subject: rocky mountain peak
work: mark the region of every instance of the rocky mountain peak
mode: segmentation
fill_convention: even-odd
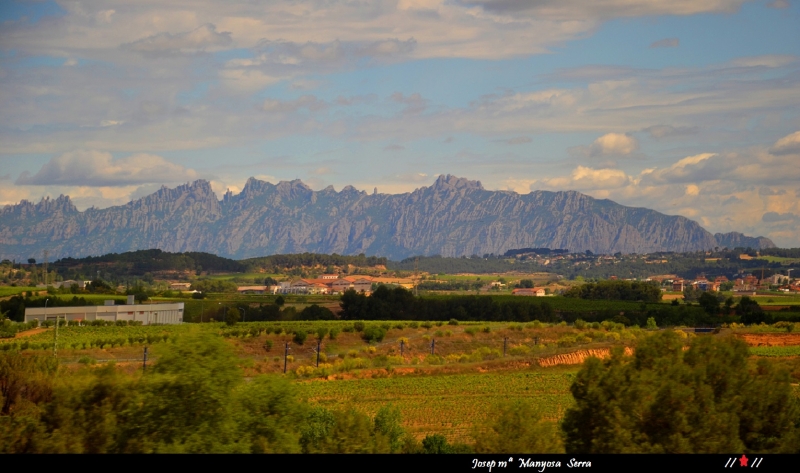
[[[474,181],[464,178],[460,178],[456,176],[447,174],[449,175],[440,175],[431,187],[435,190],[464,189],[469,189],[484,190],[484,189],[480,181]]]

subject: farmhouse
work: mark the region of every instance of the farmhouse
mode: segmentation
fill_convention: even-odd
[[[62,319],[69,321],[88,321],[101,320],[113,322],[120,321],[140,321],[143,325],[166,324],[179,324],[183,323],[184,303],[142,304],[134,305],[130,297],[129,304],[121,305],[114,305],[112,301],[106,301],[105,305],[99,306],[50,307],[46,308],[25,308],[25,322],[36,320],[40,321]]]
[[[539,287],[533,288],[517,288],[512,291],[512,295],[519,296],[531,296],[542,297],[546,296],[545,288]]]

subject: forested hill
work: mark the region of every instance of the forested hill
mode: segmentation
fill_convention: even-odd
[[[568,248],[575,253],[589,250],[595,253],[647,253],[657,251],[693,251],[725,246],[696,222],[680,216],[668,216],[649,209],[626,207],[608,200],[599,200],[573,191],[559,192],[536,191],[522,195],[508,191],[485,191],[480,182],[449,176],[440,176],[434,184],[405,194],[368,194],[347,186],[337,193],[331,186],[316,192],[298,180],[274,184],[250,178],[240,194],[226,193],[220,202],[207,181],[201,180],[172,189],[164,187],[155,193],[122,206],[78,211],[67,196],[34,204],[27,201],[0,209],[0,258],[21,260],[41,256],[44,249],[54,258],[84,256],[156,248],[171,252],[205,252],[239,260],[266,255],[308,252],[347,255],[375,255],[397,260],[414,255],[465,256],[502,253],[513,248]],[[756,240],[760,246],[774,246],[768,239]]]
[[[120,254],[112,253],[100,256],[77,258],[68,257],[60,259],[52,263],[54,270],[79,267],[115,267],[126,270],[127,275],[141,275],[148,272],[161,271],[185,271],[242,272],[246,270],[246,265],[241,262],[201,252],[171,253],[156,249],[150,249],[122,253]]]

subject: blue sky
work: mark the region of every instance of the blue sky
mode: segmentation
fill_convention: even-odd
[[[749,1],[557,0],[390,0],[279,2],[142,2],[112,0],[101,2],[2,2],[0,10],[0,205],[68,194],[80,208],[116,206],[165,186],[207,178],[220,197],[227,188],[237,193],[251,175],[272,182],[299,178],[315,189],[350,186],[394,194],[431,184],[440,173],[480,180],[486,188],[526,193],[532,190],[577,190],[596,197],[692,218],[712,232],[738,231],[771,237],[779,246],[800,247],[800,6],[796,0]]]

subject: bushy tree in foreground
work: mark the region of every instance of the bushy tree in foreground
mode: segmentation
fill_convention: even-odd
[[[562,426],[567,453],[725,453],[736,452],[759,453],[800,452],[800,411],[797,398],[793,396],[787,373],[777,371],[770,362],[761,359],[755,369],[748,368],[748,348],[741,340],[708,336],[695,338],[688,350],[683,351],[683,339],[673,332],[663,332],[643,340],[632,357],[617,349],[606,362],[593,357],[586,361],[571,389],[577,405],[567,410]]]
[[[479,453],[563,453],[563,447],[556,423],[544,420],[539,412],[527,401],[518,401],[502,403],[495,407],[488,417],[490,421],[489,430],[476,430],[473,434],[475,441],[474,450]]]

